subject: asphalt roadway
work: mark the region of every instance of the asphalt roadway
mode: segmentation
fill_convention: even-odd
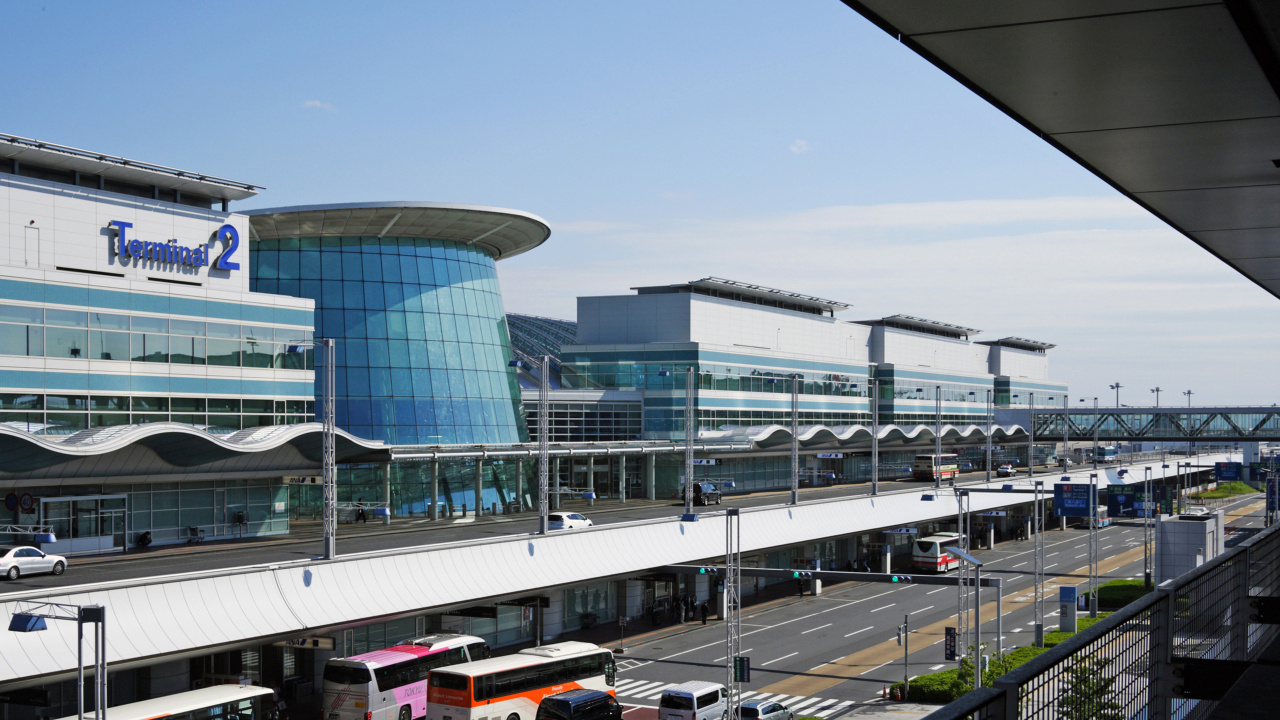
[[[880,702],[885,687],[903,679],[956,666],[944,660],[944,627],[956,625],[957,589],[950,587],[849,582],[817,597],[793,596],[747,608],[742,619],[742,650],[751,660],[751,682],[742,686],[746,700],[764,699],[782,702],[801,715],[830,719],[859,713],[859,707]],[[663,687],[693,679],[725,683],[725,627],[715,622],[682,634],[646,641],[641,637],[627,643],[626,655],[620,657],[617,694],[621,703],[640,708],[656,706]],[[984,561],[984,574],[1004,577],[1003,647],[1032,645],[1034,634],[1033,541],[1001,543],[996,549],[973,553]],[[1071,529],[1046,534],[1046,633],[1058,629],[1057,586],[1088,583],[1088,531]],[[1142,528],[1137,520],[1099,529],[1099,583],[1118,578],[1141,578],[1143,570]],[[1231,527],[1261,526],[1261,504],[1256,495],[1226,506]],[[994,589],[984,589],[982,601],[983,643],[994,643],[996,630]],[[896,641],[896,630],[909,617],[911,653],[904,674],[903,651]]]
[[[64,576],[34,575],[0,583],[0,594],[52,587],[65,587],[270,563],[289,562],[316,558],[323,549],[317,533],[308,533],[304,538],[289,535],[186,545],[172,545],[114,555],[71,558]],[[347,534],[353,526],[339,525],[337,545],[339,554],[386,551],[453,542],[533,533],[538,522],[533,512],[507,516],[434,520],[397,519],[395,525],[382,531]],[[682,503],[637,501],[624,506],[614,501],[594,512],[581,501],[573,501],[569,510],[587,515],[596,526],[676,516],[682,512]],[[790,491],[771,491],[725,497],[722,505],[707,509],[715,512],[726,507],[760,507],[786,503]],[[801,489],[801,502],[871,494],[870,482]],[[923,481],[899,480],[879,482],[880,492],[928,488],[930,483]],[[985,471],[961,474],[960,483],[985,481]],[[1062,472],[1056,467],[1037,468],[1036,476],[1054,475]]]

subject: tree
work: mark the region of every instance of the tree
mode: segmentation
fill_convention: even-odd
[[[1111,662],[1111,658],[1099,658],[1095,656],[1086,658],[1069,668],[1068,672],[1067,689],[1057,701],[1057,720],[1124,720],[1123,708],[1114,698],[1113,686],[1116,678],[1104,672]]]

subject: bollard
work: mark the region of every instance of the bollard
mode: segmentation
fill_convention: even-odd
[[[497,516],[497,504],[495,503],[491,503],[491,513],[490,511],[491,516]]]
[[[466,518],[468,509],[466,503],[463,503],[461,509],[461,514],[462,518]]]

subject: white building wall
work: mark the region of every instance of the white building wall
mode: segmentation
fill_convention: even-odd
[[[592,297],[578,297],[578,345],[698,342],[705,345],[769,350],[794,355],[805,355],[868,362],[871,327],[833,318],[686,293]]]
[[[984,346],[989,348],[991,360],[991,374],[999,376],[1008,376],[1012,378],[1023,378],[1033,380],[1049,380],[1048,354],[998,346]]]
[[[988,374],[987,347],[960,340],[918,333],[880,326],[872,327],[874,338],[871,343],[871,361],[879,363],[888,363],[897,366],[911,366],[924,367],[934,370],[947,370],[976,374]]]
[[[215,290],[240,293],[249,291],[249,229],[248,216],[142,198],[0,173],[0,265],[31,269],[73,268],[122,275],[128,279],[162,278],[194,283]],[[133,223],[126,231],[126,238],[162,244],[174,238],[181,247],[209,246],[209,267],[195,267],[129,258],[123,263],[117,254],[118,242],[110,221]],[[226,243],[213,240],[218,228],[229,223],[237,229],[241,243],[229,260],[240,263],[240,271],[216,270],[213,265],[226,248]]]

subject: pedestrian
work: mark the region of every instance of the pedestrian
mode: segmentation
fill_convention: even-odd
[[[678,598],[673,601],[671,611],[671,621],[672,625],[680,624],[681,612],[679,600]]]
[[[845,570],[847,572],[854,572],[854,566],[852,560],[847,560]]]
[[[702,625],[706,626],[709,613],[708,603],[704,600],[699,606],[699,610],[701,618]]]
[[[356,514],[353,523],[358,521],[367,525],[367,520],[362,497],[357,499],[356,504]]]
[[[659,625],[660,616],[658,603],[655,601],[653,605],[650,608],[650,616],[651,624],[655,626]]]

